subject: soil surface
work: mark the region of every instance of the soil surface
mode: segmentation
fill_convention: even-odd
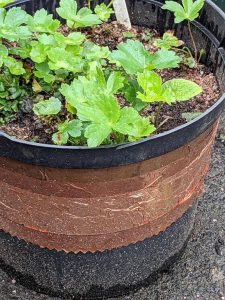
[[[200,200],[194,229],[184,254],[178,262],[166,272],[160,275],[156,282],[151,286],[141,289],[135,293],[130,295],[117,298],[118,300],[213,300],[225,300],[225,202],[225,144],[218,139],[215,146],[212,165],[206,181],[206,193]],[[8,277],[4,272],[0,270],[0,300],[63,300],[60,298],[50,297],[46,295],[36,293],[21,286],[11,277]],[[225,114],[222,121],[222,132],[224,131],[225,125]],[[116,300],[111,298],[110,300]]]
[[[182,113],[193,112],[204,112],[217,101],[220,95],[218,84],[215,77],[208,68],[203,65],[199,64],[194,68],[190,68],[183,64],[181,64],[181,68],[175,69],[163,70],[158,72],[162,77],[164,81],[174,78],[181,78],[194,81],[202,87],[203,93],[189,101],[181,102],[170,106],[168,105],[163,105],[158,122],[159,128],[157,132],[158,133],[174,128],[186,122],[186,120],[182,117]],[[86,34],[89,40],[96,43],[101,46],[107,46],[113,51],[120,42],[124,42],[127,39],[132,39],[141,41],[144,45],[146,49],[152,52],[156,51],[156,49],[153,45],[154,40],[160,37],[156,30],[150,29],[146,29],[145,27],[133,26],[131,30],[127,32],[126,28],[114,21],[110,23],[106,23],[91,29],[83,29],[82,32]],[[22,109],[18,114],[17,120],[6,125],[0,126],[0,129],[12,136],[22,139],[41,143],[52,144],[51,136],[56,130],[56,120],[54,119],[42,121],[32,114],[32,109],[29,110],[29,114],[23,112],[23,106]],[[151,105],[151,107],[144,110],[142,114],[144,116],[151,116],[156,114],[158,105]],[[123,106],[129,104],[122,98],[121,100],[121,95],[118,95],[118,102]],[[68,29],[64,24],[59,31],[66,35],[68,34]],[[61,118],[65,119],[64,113],[62,113]]]

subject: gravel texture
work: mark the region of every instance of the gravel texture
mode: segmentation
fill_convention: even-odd
[[[195,227],[185,252],[180,260],[169,270],[165,273],[161,274],[156,282],[149,287],[140,290],[134,294],[118,298],[118,300],[181,300],[185,299],[190,300],[225,300],[225,143],[221,143],[218,139],[215,146],[212,166],[206,181],[206,193],[200,200]],[[0,300],[60,300],[62,299],[47,296],[28,290],[17,284],[13,278],[9,278],[4,272],[0,270]],[[222,120],[222,131],[225,131],[225,115]]]

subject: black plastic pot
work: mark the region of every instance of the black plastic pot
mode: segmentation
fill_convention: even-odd
[[[141,161],[164,154],[184,145],[206,130],[219,116],[224,106],[224,100],[225,96],[223,95],[216,104],[199,117],[193,121],[169,131],[134,143],[101,147],[93,149],[85,147],[75,147],[46,145],[23,141],[10,137],[2,132],[0,134],[0,155],[28,163],[59,168],[102,168],[129,164]],[[225,91],[225,76],[224,72],[225,50],[225,38],[224,13],[214,4],[210,1],[207,1],[198,22],[193,22],[195,39],[198,43],[198,47],[205,49],[204,62],[212,68],[216,74],[220,85],[221,91]],[[128,1],[128,5],[132,23],[142,25],[148,27],[157,27],[161,32],[174,27],[173,18],[170,13],[160,10],[160,6],[163,1],[149,1]],[[16,1],[17,5],[22,6],[29,13],[33,13],[42,6],[52,13],[58,2],[49,0],[45,1],[31,1]],[[178,37],[190,44],[185,23],[176,26],[176,30]],[[78,1],[81,7],[84,1]]]
[[[75,300],[84,297],[90,299],[121,294],[154,278],[157,271],[174,260],[183,248],[190,234],[193,225],[197,204],[196,200],[202,189],[202,183],[210,161],[210,155],[219,117],[225,105],[225,93],[213,106],[193,121],[169,131],[134,143],[95,148],[45,145],[19,140],[0,132],[0,177],[1,190],[0,195],[2,203],[0,217],[0,249],[1,265],[6,271],[16,273],[19,280],[29,287],[37,288],[49,293],[64,296],[75,296]],[[225,91],[225,14],[211,2],[207,1],[198,20],[193,23],[193,32],[199,48],[206,49],[203,59],[205,63],[212,68],[218,80],[222,92]],[[174,26],[171,14],[160,9],[163,1],[143,0],[127,1],[132,23],[148,27],[157,27],[161,32],[174,27],[178,36],[190,45],[186,24]],[[167,202],[155,196],[152,212],[158,216],[150,222],[145,215],[137,220],[138,227],[130,228],[130,223],[137,221],[130,215],[126,215],[126,211],[133,211],[126,203],[139,197],[138,192],[147,193],[143,202],[133,202],[142,213],[151,206],[142,206],[157,188],[159,192],[165,188],[158,183],[151,182],[149,178],[162,174],[161,166],[166,167],[176,187],[184,185],[184,190],[179,191],[182,197],[176,200],[178,190],[172,189],[166,178],[158,176],[163,183],[165,179]],[[92,208],[103,222],[86,224],[87,216],[82,209],[78,218],[85,216],[80,227],[70,219],[73,210],[77,203],[77,197],[84,207],[94,203]],[[55,6],[59,1],[16,1],[14,5],[23,7],[27,12],[32,13],[43,7],[51,13],[55,13]],[[120,220],[110,214],[112,209],[107,207],[108,217],[103,220],[101,213],[105,208],[101,206],[104,201],[110,206],[115,197],[120,205],[124,204],[125,209],[120,208],[115,211],[122,211]],[[64,213],[64,208],[68,204],[69,210],[67,228],[64,221],[55,226]],[[164,216],[160,214],[164,209],[165,203],[171,206]],[[192,188],[185,185],[196,175]],[[117,231],[110,231],[110,227],[121,228]],[[79,5],[83,5],[83,1],[78,1]],[[196,163],[195,168],[189,167]]]

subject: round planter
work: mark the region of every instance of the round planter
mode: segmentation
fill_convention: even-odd
[[[221,113],[225,103],[225,94],[213,106],[193,121],[169,131],[134,143],[95,148],[45,145],[22,141],[0,132],[0,264],[7,272],[13,272],[23,284],[55,295],[89,299],[100,298],[104,296],[116,296],[151,280],[160,269],[174,261],[186,243],[193,226],[198,197],[202,193],[204,179],[209,167],[212,149]],[[193,23],[193,31],[199,47],[206,49],[203,61],[214,70],[222,91],[224,90],[225,70],[225,51],[223,47],[225,31],[225,16],[212,2],[207,1],[198,20]],[[168,13],[160,9],[161,1],[128,1],[132,23],[149,27],[158,25],[160,32],[173,27],[173,17]],[[28,1],[15,2],[31,14],[41,7],[46,8],[51,13],[55,11],[55,1]],[[182,24],[175,27],[178,36],[189,43],[186,25]]]

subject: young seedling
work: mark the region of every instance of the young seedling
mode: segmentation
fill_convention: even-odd
[[[143,73],[138,73],[137,80],[140,86],[143,90],[143,92],[137,92],[137,97],[144,102],[151,103],[158,103],[158,109],[155,115],[155,125],[157,129],[159,125],[159,117],[162,106],[164,103],[170,105],[178,101],[185,101],[189,100],[195,96],[196,96],[202,92],[202,88],[194,82],[188,80],[180,79],[175,79],[169,80],[163,83],[161,78],[159,75],[152,71],[145,70]]]
[[[156,47],[161,49],[168,50],[180,47],[181,46],[185,43],[184,42],[180,40],[175,36],[174,37],[174,32],[169,31],[164,33],[162,39],[156,39],[153,44]]]
[[[182,118],[183,118],[187,121],[185,122],[189,122],[200,116],[202,113],[198,112],[190,112],[186,113],[182,113]]]
[[[199,15],[199,13],[202,8],[204,4],[204,0],[195,0],[197,1],[189,0],[182,0],[182,5],[174,1],[166,1],[164,5],[163,4],[162,9],[168,10],[174,13],[175,17],[175,23],[180,23],[186,20],[188,25],[189,34],[191,39],[194,51],[194,56],[197,63],[198,60],[198,51],[195,40],[194,39],[191,27],[191,22],[195,20]]]

